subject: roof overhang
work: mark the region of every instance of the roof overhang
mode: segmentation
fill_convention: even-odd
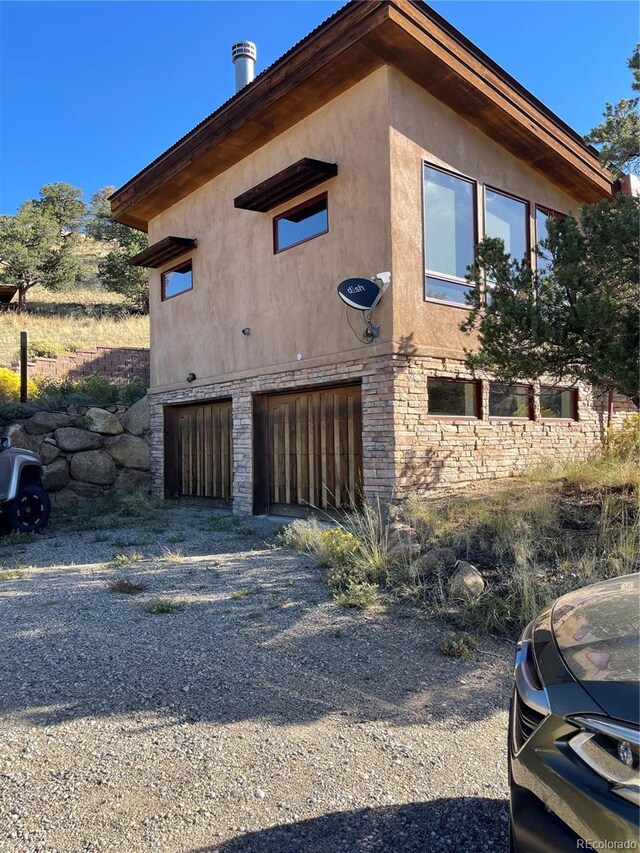
[[[392,65],[509,151],[578,199],[589,203],[611,195],[611,176],[598,162],[596,150],[583,143],[581,137],[433,10],[419,0],[380,0],[365,2],[352,0],[110,197],[113,217],[118,221],[146,232],[150,220],[383,65]]]
[[[288,167],[255,186],[247,190],[233,200],[236,208],[261,212],[266,212],[308,190],[330,179],[338,174],[338,165],[310,158],[303,158]]]
[[[14,297],[18,290],[18,286],[8,285],[0,285],[0,303],[4,304],[8,304]]]

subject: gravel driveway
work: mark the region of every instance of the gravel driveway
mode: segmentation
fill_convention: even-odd
[[[173,507],[137,517],[128,513],[71,524],[53,519],[45,536],[0,539],[0,850],[4,853],[76,853],[80,851],[268,853],[447,851],[506,851],[507,797],[505,746],[512,647],[487,641],[467,662],[446,658],[437,650],[443,627],[411,611],[363,612],[341,610],[332,602],[319,572],[301,555],[273,547],[273,526],[267,520],[238,526],[205,510]],[[112,592],[107,582],[122,576],[149,586],[136,596]]]

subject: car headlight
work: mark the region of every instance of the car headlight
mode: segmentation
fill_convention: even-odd
[[[582,730],[579,734],[573,736],[568,742],[569,747],[597,774],[611,783],[611,791],[640,807],[640,731],[626,723],[590,716],[575,716],[567,719]]]

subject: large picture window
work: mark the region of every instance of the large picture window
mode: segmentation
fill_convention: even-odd
[[[274,251],[277,253],[328,232],[328,203],[327,194],[325,193],[275,217],[274,222]]]
[[[536,206],[536,243],[539,253],[536,260],[537,268],[539,272],[545,272],[550,269],[552,263],[552,259],[548,250],[542,249],[539,244],[548,237],[548,231],[547,224],[549,219],[554,218],[565,219],[565,215],[541,206]]]
[[[474,381],[442,379],[428,379],[428,410],[431,415],[450,417],[478,418],[480,414],[480,400],[479,383]]]
[[[497,418],[533,418],[533,400],[531,388],[525,385],[510,385],[491,383],[489,390],[489,416]]]
[[[510,254],[512,259],[520,261],[527,257],[529,241],[528,236],[528,203],[493,189],[485,188],[485,236],[493,238],[498,238],[503,240],[505,251]]]
[[[475,183],[431,166],[424,165],[424,246],[425,268],[425,298],[463,305],[467,305],[466,294],[471,289],[465,278],[467,268],[473,261],[475,237]]]

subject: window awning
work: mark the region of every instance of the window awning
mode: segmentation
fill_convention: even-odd
[[[10,285],[4,285],[0,287],[0,303],[9,303],[17,291],[19,287]]]
[[[129,264],[142,267],[157,268],[179,257],[197,246],[197,240],[193,238],[188,238],[172,236],[168,236],[129,259]]]
[[[330,163],[309,158],[303,158],[290,166],[243,193],[234,199],[234,204],[236,208],[261,212],[266,212],[337,175],[339,166],[335,163]]]

